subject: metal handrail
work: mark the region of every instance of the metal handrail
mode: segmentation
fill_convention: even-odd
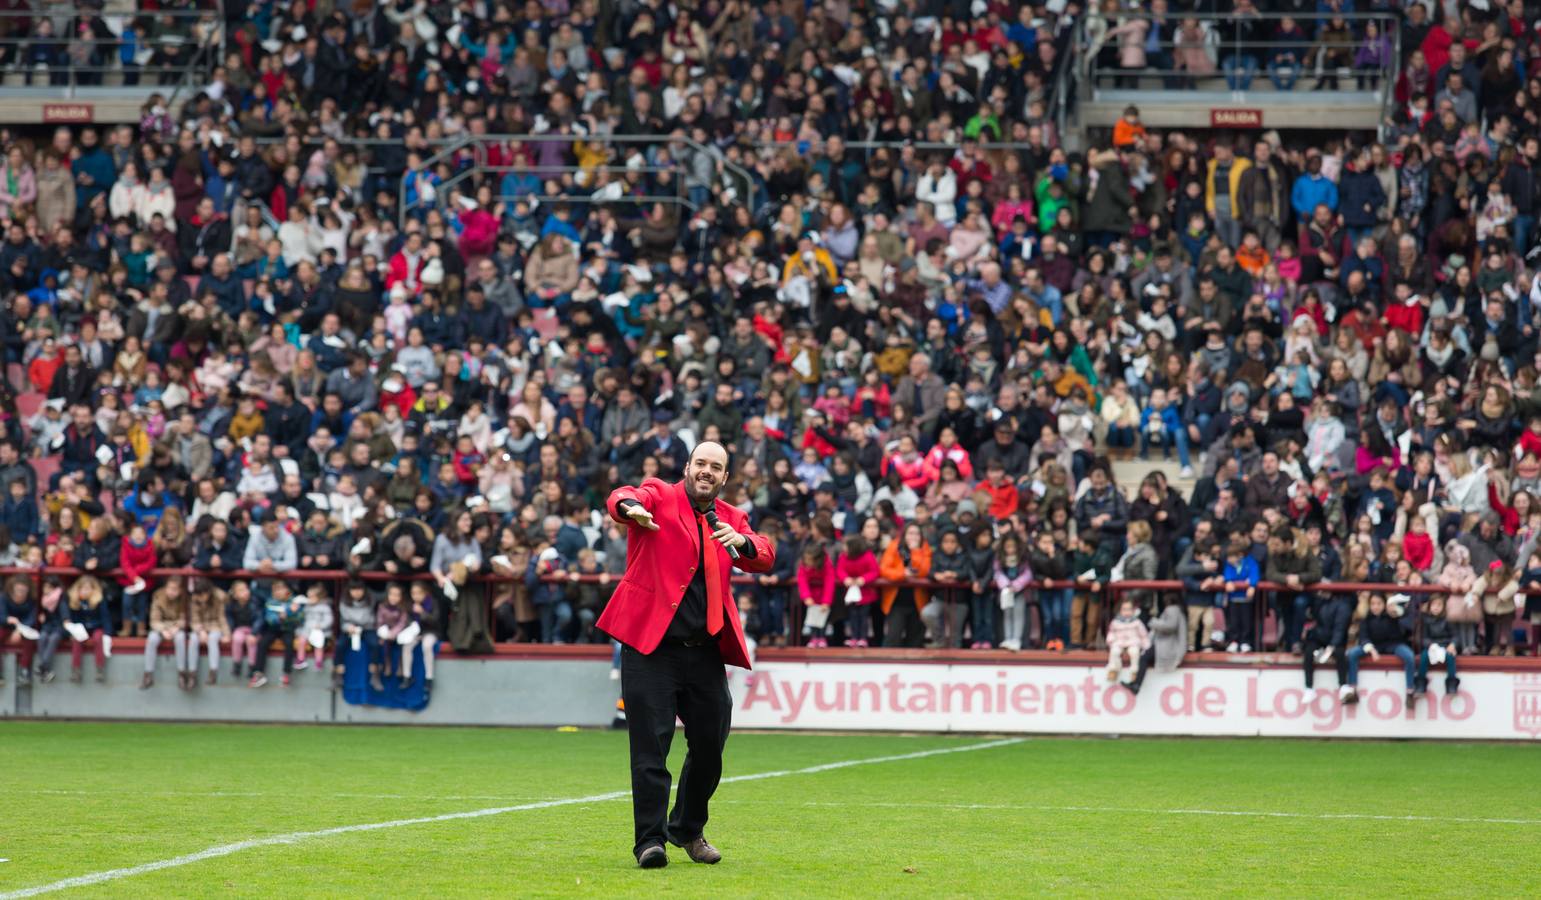
[[[447,204],[452,190],[473,176],[489,173],[529,172],[538,175],[576,174],[582,172],[625,175],[630,173],[651,174],[667,173],[679,174],[679,168],[607,166],[588,168],[577,166],[560,167],[546,166],[477,166],[462,170],[438,186],[437,191],[441,205]],[[515,195],[510,195],[495,191],[496,200],[505,201],[534,198],[542,203],[559,202],[614,202],[641,201],[638,197],[627,195],[609,200],[595,199],[593,195],[612,181],[597,186],[587,193],[549,195],[539,192]],[[671,197],[648,197],[649,202],[676,202],[695,212],[696,206],[682,195],[682,179],[676,178],[676,195]]]
[[[708,147],[685,137],[673,135],[608,135],[500,134],[475,135],[463,134],[442,140],[443,148],[422,162],[422,170],[430,170],[440,163],[450,160],[471,145],[513,142],[532,143],[545,142],[615,144],[660,144],[678,143],[697,152],[711,152]],[[406,200],[406,178],[398,187],[398,207],[399,223],[403,228],[412,211],[422,205],[417,203],[410,210]],[[436,194],[443,194],[451,184],[458,184],[470,173],[485,171],[487,166],[474,166],[456,174],[436,188]],[[726,170],[738,174],[750,185],[756,183],[748,171],[714,153],[715,160]],[[576,202],[602,202],[589,197],[563,195],[550,199]],[[376,139],[360,139],[359,145],[386,143]],[[696,206],[683,199],[681,204],[693,210]],[[532,170],[548,169],[552,167],[530,166]],[[426,139],[430,145],[441,143],[432,139]],[[683,177],[676,181],[683,191]],[[584,167],[570,167],[574,171],[582,171]],[[338,140],[340,146],[350,141]]]
[[[1296,78],[1310,77],[1323,78],[1364,77],[1378,80],[1370,90],[1381,92],[1382,107],[1392,90],[1400,56],[1400,26],[1396,15],[1380,12],[1360,13],[1259,13],[1249,17],[1258,22],[1276,22],[1287,18],[1300,23],[1308,39],[1301,41],[1239,41],[1221,39],[1209,25],[1234,21],[1236,16],[1169,12],[1162,21],[1175,26],[1190,19],[1205,23],[1204,40],[1197,48],[1208,54],[1234,53],[1251,49],[1292,51],[1300,57]],[[1172,90],[1171,81],[1190,88],[1201,81],[1246,77],[1250,80],[1267,80],[1272,64],[1265,52],[1256,71],[1247,75],[1227,72],[1219,65],[1213,73],[1197,73],[1176,67],[1162,68],[1147,66],[1138,69],[1100,66],[1097,58],[1103,48],[1116,45],[1116,38],[1108,38],[1106,33],[1120,22],[1132,19],[1150,21],[1157,18],[1147,11],[1129,11],[1101,20],[1107,27],[1095,41],[1089,38],[1088,22],[1080,22],[1073,48],[1082,87],[1095,98],[1102,89],[1102,82],[1112,78],[1135,79],[1158,76],[1163,79],[1161,87],[1143,88],[1137,86],[1117,88],[1123,90]],[[1351,24],[1373,22],[1380,24],[1382,35],[1393,42],[1391,57],[1381,65],[1368,69],[1325,68],[1323,58],[1328,49],[1320,43],[1317,25],[1338,17]],[[1159,47],[1170,52],[1178,48],[1178,41],[1161,41]],[[1257,89],[1250,83],[1246,91],[1232,91],[1239,94]],[[1343,49],[1356,50],[1363,42]]]
[[[1394,85],[1396,79],[1392,77],[1392,84],[1385,86],[1383,90],[1381,122],[1378,137],[1384,142],[1389,142],[1389,132],[1392,127],[1391,122],[1396,102]],[[1393,64],[1399,71],[1402,58],[1402,32],[1400,28],[1392,29],[1393,51],[1392,56]]]
[[[99,8],[90,9],[75,7],[54,9],[8,10],[0,10],[0,19],[11,18],[36,18],[87,17],[107,19],[128,19],[140,17],[158,18],[162,17],[199,19],[212,14],[219,15],[223,13],[223,3],[213,3],[209,8],[188,10],[182,9],[142,9],[137,7],[132,11],[125,12],[109,11]]]
[[[220,582],[243,580],[256,581],[278,579],[342,584],[355,579],[371,583],[432,580],[431,573],[403,574],[380,571],[367,571],[295,569],[271,572],[244,570],[206,570],[185,567],[155,567],[141,575],[153,578],[178,577],[201,577]],[[1356,594],[1361,591],[1388,594],[1459,594],[1456,590],[1438,584],[1412,585],[1346,582],[1320,582],[1297,587],[1261,580],[1256,586],[1257,598],[1251,602],[1266,605],[1266,593]],[[1181,580],[1120,581],[1043,581],[1030,582],[1025,591],[1072,589],[1100,595],[1105,615],[1125,591],[1187,592]],[[123,573],[121,569],[85,570],[71,566],[21,567],[0,567],[0,580],[15,575],[36,579],[52,576],[74,579],[88,574],[107,581]],[[948,604],[960,602],[955,595],[972,589],[970,582],[927,579],[892,580],[880,578],[871,583],[876,588],[909,587],[936,592]],[[589,583],[617,583],[620,577],[612,574],[577,574],[564,572],[539,576],[542,582],[554,584]],[[518,572],[504,575],[489,571],[470,576],[471,582],[487,585],[523,583],[526,575]],[[802,604],[792,603],[787,610],[789,635],[795,643],[801,631]],[[1258,650],[1262,651],[1267,605],[1253,618]],[[1415,603],[1409,611],[1413,618],[1415,639],[1422,639],[1421,607]],[[758,579],[737,573],[730,578],[735,585],[757,586]],[[781,588],[795,588],[796,578],[785,578],[770,586]],[[492,590],[482,597],[490,613],[496,599]],[[951,616],[944,616],[944,628],[950,628]],[[0,645],[0,655],[12,649]]]
[[[167,106],[174,109],[176,100],[186,88],[193,86],[199,74],[208,74],[223,56],[227,37],[224,0],[215,0],[206,9],[186,10],[136,10],[132,13],[107,13],[102,10],[65,9],[59,10],[0,10],[0,19],[79,18],[84,14],[109,19],[132,19],[140,16],[161,17],[199,21],[212,20],[215,40],[198,42],[188,63],[176,66],[144,65],[125,67],[118,63],[96,66],[82,66],[71,64],[47,65],[42,69],[18,64],[14,70],[28,77],[23,89],[64,88],[72,98],[79,89],[102,87],[106,85],[80,85],[77,76],[84,74],[104,75],[114,72],[131,72],[139,78],[157,82],[170,76],[178,78]],[[121,39],[79,38],[63,34],[41,41],[35,36],[19,38],[0,38],[0,46],[18,46],[19,52],[36,43],[54,43],[66,48],[74,45],[103,46],[108,56],[126,43]],[[179,35],[143,40],[142,47],[191,46],[190,35]],[[51,83],[53,75],[63,72],[69,76],[66,85],[34,84],[32,79],[46,76]],[[141,85],[147,88],[164,86],[157,83]],[[218,57],[211,55],[217,49]]]

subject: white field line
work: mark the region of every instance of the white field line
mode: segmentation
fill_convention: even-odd
[[[717,802],[734,805],[761,805],[856,808],[911,808],[953,810],[978,810],[1062,812],[1104,814],[1140,814],[1319,820],[1351,820],[1535,826],[1541,825],[1541,819],[1437,816],[1354,813],[1318,813],[1254,810],[1221,810],[1177,808],[1033,805],[1021,804],[956,804],[913,802],[867,802],[861,801],[788,803],[784,801],[767,801],[736,799],[727,799]]]
[[[185,797],[202,799],[237,798],[278,798],[293,799],[293,792],[164,790],[138,790],[117,788],[87,789],[20,788],[6,790],[8,794],[52,796],[82,796]],[[541,796],[508,794],[450,795],[426,795],[375,793],[341,793],[325,792],[306,795],[314,799],[369,799],[435,802],[486,800],[510,802],[561,799]]]
[[[501,815],[507,813],[613,801],[629,798],[631,791],[623,790],[573,798],[568,798],[381,822],[350,825],[312,831],[297,832],[247,840],[213,847],[193,853],[140,865],[103,871],[0,894],[0,900],[12,900],[81,887],[86,887],[232,855],[247,850],[272,846],[293,844],[339,835]],[[799,769],[774,771],[734,776],[722,779],[723,784],[818,773],[852,767],[911,760],[935,756],[984,750],[1022,743],[1026,739],[1014,738],[886,756],[833,762]]]

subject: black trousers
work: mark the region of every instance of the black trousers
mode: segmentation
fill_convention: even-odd
[[[258,642],[255,662],[253,668],[253,672],[265,672],[267,661],[271,651],[271,645],[275,639],[281,642],[283,653],[283,674],[291,674],[295,659],[295,632],[290,629],[274,629],[264,628],[258,635]]]
[[[1155,648],[1154,644],[1143,651],[1139,657],[1137,675],[1130,684],[1132,691],[1137,694],[1141,688],[1146,676],[1155,664]]]
[[[1338,642],[1329,642],[1331,638],[1326,627],[1320,623],[1306,633],[1302,641],[1302,654],[1305,688],[1310,689],[1314,688],[1315,673],[1317,665],[1314,654],[1323,647],[1330,646],[1334,648],[1333,663],[1335,667],[1339,685],[1347,684],[1347,654],[1344,645]]]
[[[708,804],[721,779],[723,750],[730,731],[732,704],[722,659],[715,641],[695,648],[665,643],[646,656],[625,645],[622,651],[622,689],[629,735],[635,833],[634,853],[669,840],[682,844],[701,836],[708,819]],[[687,749],[674,808],[666,817],[671,783],[667,760],[674,734],[676,716],[684,724]]]
[[[900,596],[895,602],[887,617],[884,628],[883,647],[921,647],[924,643],[924,626],[912,598]]]

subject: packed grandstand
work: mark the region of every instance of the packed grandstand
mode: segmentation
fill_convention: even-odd
[[[1460,654],[1534,652],[1541,608],[1541,402],[1538,373],[1541,44],[1526,2],[1199,1],[1134,5],[1039,2],[362,2],[82,4],[63,11],[12,0],[0,49],[30,82],[139,85],[147,98],[134,124],[12,127],[0,136],[0,284],[7,377],[0,389],[4,644],[24,677],[51,678],[118,637],[150,642],[175,645],[184,689],[202,646],[260,687],[270,650],[320,667],[360,637],[372,647],[371,679],[402,676],[380,644],[445,650],[486,653],[494,643],[609,642],[593,625],[625,567],[626,531],[602,512],[613,486],[680,475],[695,443],[715,439],[732,451],[728,500],[776,543],[776,570],[742,581],[738,610],[760,646],[1102,649],[1208,651],[1291,653],[1350,682],[1360,655],[1407,655],[1409,696]],[[1319,92],[1382,89],[1386,114],[1368,130],[1147,127],[1136,104],[1069,139],[1083,87],[1102,78],[1117,89]],[[187,63],[187,46],[208,49],[206,82],[191,89],[163,71]]]

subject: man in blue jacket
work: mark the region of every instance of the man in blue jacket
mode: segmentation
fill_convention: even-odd
[[[1304,222],[1309,221],[1318,205],[1324,205],[1335,214],[1338,209],[1339,199],[1337,186],[1321,174],[1321,158],[1319,152],[1312,152],[1307,158],[1306,171],[1295,180],[1291,194],[1291,204],[1299,221]]]

